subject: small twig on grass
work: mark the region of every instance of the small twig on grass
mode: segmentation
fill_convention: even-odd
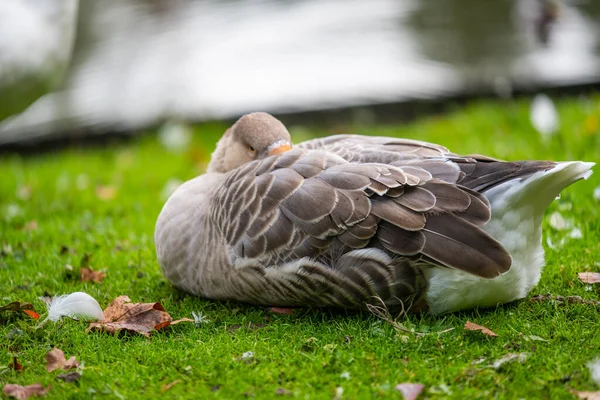
[[[411,330],[406,328],[399,323],[394,319],[392,317],[389,311],[385,305],[382,300],[382,306],[378,306],[373,304],[367,304],[367,308],[372,314],[381,319],[389,323],[395,330],[417,335],[418,336],[423,335],[422,333]],[[399,317],[404,313],[402,312],[397,316]]]
[[[441,331],[435,333],[441,334],[446,333],[455,329],[454,327],[450,327],[450,328],[445,329]]]
[[[417,332],[413,329],[408,329],[398,322],[399,318],[406,314],[403,302],[398,299],[402,308],[400,312],[395,319],[393,318],[386,305],[380,297],[373,297],[380,302],[381,302],[381,306],[373,304],[367,304],[367,309],[374,315],[390,324],[394,329],[398,331],[412,334],[416,336],[423,336],[427,334],[423,332]],[[455,329],[452,327],[438,332],[429,332],[432,333],[445,333]]]

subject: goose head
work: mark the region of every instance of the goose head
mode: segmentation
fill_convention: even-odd
[[[217,144],[216,148],[212,155],[211,160],[207,168],[207,172],[213,172],[222,173],[230,171],[248,162],[284,152],[291,149],[292,144],[290,134],[284,125],[277,119],[269,114],[261,112],[255,112],[243,116],[232,125],[224,134]]]

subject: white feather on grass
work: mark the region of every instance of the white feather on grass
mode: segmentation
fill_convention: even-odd
[[[600,358],[597,358],[587,364],[590,374],[592,380],[596,385],[600,387]]]
[[[540,133],[543,138],[547,138],[553,135],[558,129],[560,123],[558,113],[551,98],[544,94],[537,94],[534,98],[531,105],[530,116],[531,122],[535,129]]]
[[[98,302],[91,296],[83,292],[75,292],[67,295],[63,295],[53,298],[47,305],[48,311],[48,315],[45,321],[49,320],[55,322],[64,316],[72,318],[77,318],[93,320],[104,320],[103,312]]]

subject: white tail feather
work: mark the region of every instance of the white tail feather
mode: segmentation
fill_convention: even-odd
[[[78,318],[94,320],[104,320],[103,312],[98,302],[92,297],[86,293],[82,292],[75,292],[70,294],[60,296],[53,298],[47,306],[48,310],[48,315],[46,319],[56,322],[57,321],[64,316],[72,318]]]
[[[510,270],[497,278],[488,280],[460,271],[438,267],[425,270],[429,281],[427,301],[432,312],[439,313],[475,307],[488,307],[525,297],[530,290],[539,281],[544,263],[544,252],[541,242],[541,223],[545,209],[564,188],[580,179],[585,179],[591,175],[594,163],[574,161],[559,163],[552,169],[537,172],[525,178],[517,178],[499,185],[485,192],[492,206],[492,218],[483,228],[504,246],[510,252],[513,262]]]
[[[492,208],[501,209],[508,207],[516,208],[522,205],[534,206],[539,216],[541,216],[550,203],[556,198],[563,189],[581,179],[587,179],[592,173],[591,168],[596,164],[592,162],[571,161],[558,163],[555,167],[546,171],[540,171],[522,179],[516,179],[497,186],[485,192],[485,196],[489,199],[492,204]]]

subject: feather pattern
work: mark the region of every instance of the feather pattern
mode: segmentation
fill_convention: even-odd
[[[302,143],[285,153],[249,162],[227,172],[206,174],[184,184],[170,198],[158,218],[155,236],[159,261],[167,278],[181,289],[207,298],[236,300],[258,304],[288,306],[306,305],[362,308],[378,299],[391,308],[420,308],[429,296],[431,275],[436,271],[452,271],[457,276],[483,282],[507,275],[514,261],[507,248],[489,231],[496,222],[486,192],[555,168],[555,163],[543,161],[505,162],[482,156],[460,156],[439,145],[412,140],[352,135],[337,135]],[[444,297],[436,280],[437,303],[429,305],[435,310],[452,311],[460,306],[441,307]],[[513,290],[494,291],[494,298],[514,300]],[[555,188],[557,192],[575,180],[574,176]]]
[[[104,314],[99,304],[93,297],[86,293],[82,292],[75,292],[73,293],[52,298],[47,305],[48,315],[46,319],[55,322],[64,317],[85,319],[92,320],[104,320]]]
[[[329,152],[296,149],[274,158],[252,162],[221,177],[222,183],[213,191],[207,191],[211,219],[217,222],[232,269],[221,278],[228,284],[215,286],[204,276],[196,276],[182,285],[198,285],[194,292],[216,298],[229,298],[264,304],[294,305],[299,303],[363,308],[374,297],[386,298],[390,306],[424,297],[416,288],[424,287],[420,272],[410,271],[423,256],[432,264],[459,269],[487,278],[496,276],[510,267],[510,257],[503,247],[480,228],[489,218],[489,206],[479,194],[467,188],[441,181],[417,163],[407,166],[376,163],[351,163]],[[205,239],[210,249],[218,245],[213,236]],[[250,290],[237,291],[240,278]],[[439,156],[440,149],[433,146],[425,151]],[[305,280],[318,277],[318,282],[308,287]],[[446,225],[444,216],[456,219],[457,223]],[[358,259],[376,255],[377,262]],[[348,267],[349,260],[356,262],[358,270]],[[294,290],[306,291],[299,300]],[[409,270],[399,273],[400,265]],[[460,249],[453,257],[443,250],[452,253]],[[402,276],[403,282],[397,281],[396,276]],[[471,230],[465,238],[465,229]]]

